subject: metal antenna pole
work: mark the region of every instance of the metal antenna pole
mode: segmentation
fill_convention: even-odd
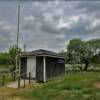
[[[16,52],[16,72],[18,68],[19,70],[19,63],[18,65],[19,59],[19,30],[20,18],[20,3],[18,6],[18,16],[17,29],[17,43],[16,47],[17,45]]]

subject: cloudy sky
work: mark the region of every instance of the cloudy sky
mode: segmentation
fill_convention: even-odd
[[[100,2],[98,1],[69,1],[56,0],[52,1],[32,1],[22,2],[20,3],[21,7],[20,12],[21,12],[20,21],[20,45],[22,48],[25,43],[27,47],[27,50],[32,50],[42,48],[42,49],[46,49],[56,51],[58,52],[65,48],[68,43],[70,39],[77,38],[81,38],[85,40],[88,40],[94,38],[100,38]],[[6,51],[8,48],[16,43],[17,22],[17,8],[18,2],[16,1],[0,1],[0,51]]]

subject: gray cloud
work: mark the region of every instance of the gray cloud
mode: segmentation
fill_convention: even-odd
[[[23,2],[21,5],[20,27],[20,45],[22,48],[25,43],[27,46],[27,50],[33,50],[38,48],[51,49],[49,50],[59,51],[66,47],[65,43],[71,39],[74,38],[80,38],[88,40],[88,39],[95,38],[100,38],[100,33],[99,35],[100,29],[100,17],[98,11],[99,13],[100,7],[100,2],[93,2],[83,1],[85,2],[79,1],[74,2],[64,1],[47,1],[42,2],[38,1],[33,1],[35,2],[29,1],[31,2]],[[0,47],[0,51],[7,50],[8,47],[16,43],[16,36],[17,28],[16,30],[17,24],[17,2],[4,2],[0,3]],[[3,23],[2,25],[2,21],[4,21]]]
[[[96,11],[97,13],[100,9],[100,1],[90,1],[92,2],[88,1],[82,1],[84,2],[81,1],[76,8],[82,10],[84,12],[88,12],[88,13],[92,12],[92,13]]]

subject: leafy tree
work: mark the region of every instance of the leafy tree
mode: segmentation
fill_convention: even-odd
[[[93,39],[88,41],[87,40],[87,44],[89,44],[90,45],[93,52],[94,52],[94,56],[95,55],[100,53],[100,39]]]
[[[10,64],[12,67],[11,69],[14,70],[15,69],[16,59],[16,55],[17,47],[18,46],[14,45],[13,46],[9,48],[8,52],[6,52],[0,53],[0,65],[7,66],[9,67]],[[21,48],[18,48],[20,54],[21,51]]]
[[[67,48],[67,59],[68,57],[67,62],[73,62],[81,64],[84,63],[85,64],[84,68],[83,66],[80,66],[80,69],[85,71],[89,67],[89,63],[90,65],[93,57],[93,56],[97,54],[100,50],[100,40],[93,40],[87,41],[83,41],[80,39],[73,39],[72,41],[71,39]]]
[[[85,65],[83,70],[86,71],[84,70],[88,70],[86,69],[90,66],[88,65],[91,64],[91,60],[93,56],[93,52],[90,45],[86,44],[88,43],[86,42],[82,45],[82,49],[79,50],[80,56],[81,63],[82,61]]]
[[[81,58],[80,60],[81,55],[80,54],[80,50],[81,52],[83,47],[81,46],[85,43],[80,39],[72,39],[74,40],[70,40],[67,50],[67,57],[65,58],[69,58],[66,60],[69,62],[73,62],[80,63],[80,62]]]
[[[16,64],[16,59],[17,47],[15,44],[14,46],[10,47],[9,50],[10,60],[10,64],[13,65],[13,70],[15,70]],[[18,48],[19,54],[21,52],[21,48]]]
[[[98,54],[97,54],[93,56],[91,62],[92,60],[92,64],[100,64],[100,53]]]
[[[0,53],[0,65],[5,65],[5,66],[9,65],[10,57],[8,53],[6,52],[4,53]]]

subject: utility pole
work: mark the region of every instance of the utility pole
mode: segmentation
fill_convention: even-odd
[[[16,50],[16,72],[19,68],[19,30],[20,18],[20,3],[18,6],[18,16],[17,29],[17,42],[16,47],[17,45]]]

